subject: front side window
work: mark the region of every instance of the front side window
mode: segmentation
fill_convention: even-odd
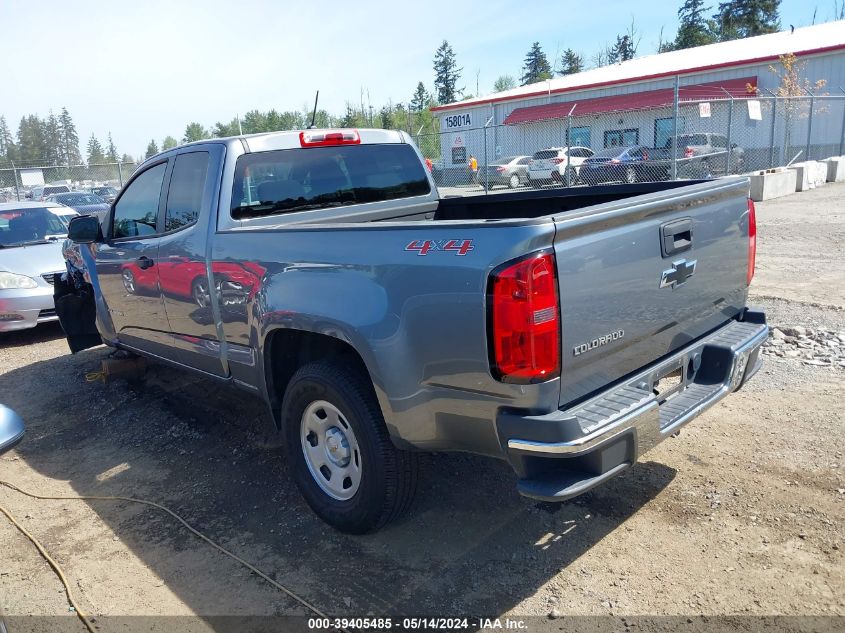
[[[195,223],[199,217],[202,198],[207,176],[209,157],[208,152],[192,152],[176,156],[168,193],[165,217],[165,232],[179,229]]]
[[[151,167],[136,178],[127,188],[114,207],[113,238],[119,238],[134,237],[154,234],[156,230],[156,223],[163,181],[166,169],[166,162]]]
[[[424,166],[411,146],[406,144],[366,144],[269,151],[244,155],[237,159],[232,196],[232,218],[238,219],[398,199],[430,194],[430,187]]]

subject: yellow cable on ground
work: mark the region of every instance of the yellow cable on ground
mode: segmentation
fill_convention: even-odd
[[[89,619],[81,609],[75,600],[69,584],[60,565],[50,556],[40,542],[20,524],[6,508],[0,505],[0,510],[20,532],[28,538],[33,543],[40,553],[55,571],[64,586],[68,600],[74,609],[77,615],[89,631],[91,633],[97,633]]]
[[[6,481],[0,480],[1,485],[28,497],[40,500],[79,501],[117,501],[135,503],[153,507],[170,515],[196,536],[225,555],[242,564],[254,573],[314,613],[322,618],[329,618],[323,612],[251,564],[210,539],[193,527],[180,516],[168,508],[152,501],[128,497],[112,496],[53,496],[39,495],[25,491]],[[77,614],[91,633],[95,633],[91,623],[75,602],[71,591],[62,569],[49,555],[40,543],[14,519],[12,515],[0,505],[0,511],[31,541],[56,572],[64,585],[70,602]]]

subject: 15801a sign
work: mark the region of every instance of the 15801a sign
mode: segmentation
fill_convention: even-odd
[[[457,128],[468,127],[472,125],[471,116],[468,112],[464,114],[457,114],[444,117],[443,121],[446,129],[453,129]]]

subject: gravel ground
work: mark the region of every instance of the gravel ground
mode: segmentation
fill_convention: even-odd
[[[354,537],[337,534],[315,518],[299,497],[277,452],[260,444],[266,417],[262,404],[244,394],[164,367],[154,367],[141,385],[85,383],[85,373],[96,369],[108,351],[102,347],[71,356],[56,325],[0,338],[0,398],[23,414],[29,426],[24,444],[0,459],[0,478],[40,494],[130,495],[166,503],[217,541],[254,564],[327,613],[334,615],[395,614],[578,615],[845,615],[845,490],[844,367],[805,365],[803,357],[778,356],[771,341],[764,368],[748,386],[698,418],[676,439],[663,443],[625,475],[572,502],[553,506],[531,502],[516,494],[513,474],[505,464],[464,454],[426,456],[417,500],[409,518],[375,535]],[[10,509],[63,565],[84,608],[94,615],[254,615],[309,614],[305,608],[185,532],[172,520],[154,510],[124,503],[36,501],[0,488],[0,503]],[[842,206],[845,185],[831,186],[758,205],[759,251],[752,303],[765,309],[774,326],[845,334],[845,261]],[[60,583],[32,546],[4,518],[0,523],[0,605],[8,615],[70,615]]]

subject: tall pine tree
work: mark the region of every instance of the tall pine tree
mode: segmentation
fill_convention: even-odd
[[[88,165],[97,165],[105,163],[105,157],[101,143],[96,138],[93,132],[87,144],[87,161]]]
[[[15,154],[15,149],[14,140],[12,136],[11,131],[4,116],[0,116],[0,161],[4,162],[9,161],[14,161],[16,157]]]
[[[108,136],[108,143],[106,151],[106,158],[108,162],[113,163],[117,163],[119,158],[117,150],[113,141],[111,133],[109,131]]]
[[[60,131],[59,119],[55,115],[51,109],[48,116],[44,124],[44,141],[47,154],[47,159],[51,165],[57,165],[63,163],[64,151],[64,143]]]
[[[436,92],[436,96],[438,103],[443,104],[451,103],[457,101],[462,89],[457,89],[457,83],[463,69],[458,67],[454,52],[448,41],[444,40],[435,53],[433,66],[435,73],[434,85]]]
[[[158,146],[153,138],[149,143],[146,149],[145,158],[149,158],[153,156],[159,152]]]
[[[39,119],[37,115],[29,115],[21,118],[17,134],[17,153],[19,162],[26,163],[33,165],[39,164],[41,165],[50,164],[44,138],[44,125],[43,121]]]
[[[62,144],[61,162],[67,165],[77,165],[81,163],[82,159],[79,147],[79,139],[78,134],[72,119],[66,107],[63,107],[58,119],[58,129]]]
[[[575,74],[584,71],[584,58],[569,47],[562,55],[559,63],[558,74],[565,75]]]
[[[627,33],[626,35],[617,36],[617,42],[608,51],[608,63],[619,63],[633,59],[636,53],[632,39]]]
[[[525,58],[523,68],[523,74],[521,78],[522,86],[546,80],[552,77],[551,67],[545,54],[540,46],[539,42],[534,42],[531,48]]]
[[[780,0],[730,0],[719,3],[717,12],[713,17],[719,41],[725,41],[739,39],[776,32],[780,29],[779,12]]]
[[[686,0],[678,11],[680,25],[674,42],[671,48],[675,50],[690,48],[710,44],[716,41],[717,37],[713,30],[709,21],[703,15],[713,7],[704,7],[704,0]]]
[[[411,100],[410,105],[413,110],[418,113],[421,112],[428,107],[431,98],[426,89],[423,82],[419,82]],[[389,103],[386,107],[390,113],[393,109]]]

